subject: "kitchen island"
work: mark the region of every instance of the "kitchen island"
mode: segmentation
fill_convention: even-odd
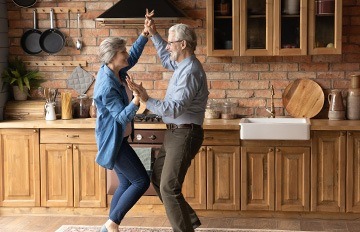
[[[285,215],[316,217],[323,214],[329,217],[355,217],[360,211],[360,190],[357,184],[360,179],[360,172],[358,162],[360,158],[360,121],[332,121],[320,119],[311,120],[311,139],[307,141],[241,141],[239,136],[240,120],[206,119],[203,126],[205,130],[205,140],[190,168],[184,184],[183,193],[190,204],[202,214],[213,215],[229,215],[247,214],[263,216]],[[106,191],[106,171],[95,164],[94,159],[97,151],[94,135],[95,119],[74,119],[49,121],[42,120],[24,121],[1,121],[0,126],[1,141],[0,154],[1,161],[0,172],[0,213],[19,213],[23,212],[81,214],[97,214],[106,215],[111,197]],[[130,213],[136,215],[164,215],[164,209],[156,196],[143,196]],[[135,129],[160,130],[165,129],[165,124],[137,123]]]

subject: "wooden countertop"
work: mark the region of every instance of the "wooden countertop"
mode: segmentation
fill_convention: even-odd
[[[18,120],[0,121],[0,128],[4,129],[9,128],[55,128],[90,129],[95,128],[95,119],[91,118],[85,119],[57,120],[53,121],[39,120]],[[311,122],[311,130],[360,130],[360,120],[339,120],[317,119],[313,119]],[[211,130],[239,130],[240,128],[239,123],[240,119],[225,120],[223,119],[205,119],[203,125],[204,129]],[[166,129],[165,124],[135,123],[135,129]]]

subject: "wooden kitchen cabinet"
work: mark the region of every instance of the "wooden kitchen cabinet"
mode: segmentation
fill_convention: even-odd
[[[311,165],[311,211],[322,212],[345,212],[345,171],[346,149],[346,131],[312,131]]]
[[[41,197],[42,206],[53,207],[67,206],[82,207],[106,207],[106,183],[105,170],[95,163],[95,159],[97,148],[93,129],[42,129],[40,134],[41,160]]]
[[[39,154],[39,129],[0,129],[0,134],[1,138],[0,145],[0,207],[29,207],[40,206],[40,177]]]
[[[240,30],[239,23],[239,0],[229,0],[223,1],[223,5],[221,0],[206,0],[206,10],[207,38],[207,54],[210,56],[239,56],[239,48],[240,44],[239,31]]]
[[[335,0],[334,11],[333,13],[323,12],[319,11],[316,6],[317,2],[327,2],[325,1],[309,1],[309,8],[308,12],[309,18],[309,24],[308,28],[309,32],[309,40],[308,52],[310,55],[329,54],[341,54],[342,44],[342,10],[343,0]]]
[[[346,157],[347,162],[346,167],[347,171],[346,176],[346,212],[360,213],[360,184],[359,186],[360,180],[360,132],[348,131],[347,134],[347,159]]]
[[[206,170],[206,151],[205,147],[202,147],[196,156],[192,161],[191,165],[188,169],[183,185],[182,192],[186,200],[191,206],[194,209],[206,209]]]
[[[310,153],[310,147],[305,142],[295,141],[297,142],[271,141],[242,141],[241,152],[241,210],[296,211],[309,211]]]
[[[240,210],[240,146],[239,131],[218,131],[206,130],[203,145],[205,145],[204,149],[206,149],[207,159],[207,209],[218,210]]]
[[[284,56],[288,56],[314,54],[341,54],[341,48],[342,6],[342,0],[335,0],[335,14],[318,14],[316,8],[316,1],[300,0],[296,10],[288,9],[290,4],[288,0],[227,0],[223,1],[219,0],[210,0],[206,1],[207,31],[207,55],[212,56],[273,56],[277,55]],[[230,13],[225,14],[221,12],[221,6],[224,2],[230,5],[231,9]],[[325,46],[331,43],[335,46],[329,48]]]

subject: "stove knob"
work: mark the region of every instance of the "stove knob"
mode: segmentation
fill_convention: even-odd
[[[136,140],[140,141],[141,139],[142,141],[143,136],[141,134],[137,134],[136,136]]]
[[[157,138],[156,136],[152,134],[149,138],[149,139],[154,140]]]

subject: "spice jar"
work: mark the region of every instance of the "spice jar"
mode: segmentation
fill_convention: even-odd
[[[91,118],[96,118],[97,116],[97,110],[96,105],[94,99],[92,99],[92,103],[90,107],[89,113]]]
[[[205,118],[210,119],[216,119],[220,118],[220,113],[221,113],[219,109],[219,105],[217,101],[213,99],[209,99],[207,103],[207,104],[205,112]]]
[[[223,119],[232,119],[236,118],[236,111],[235,111],[238,104],[230,99],[227,99],[223,104],[222,108],[221,117]]]
[[[82,95],[78,96],[78,101],[75,108],[75,116],[78,118],[88,118],[89,116],[89,110],[90,108],[89,99],[86,94],[80,94]]]

